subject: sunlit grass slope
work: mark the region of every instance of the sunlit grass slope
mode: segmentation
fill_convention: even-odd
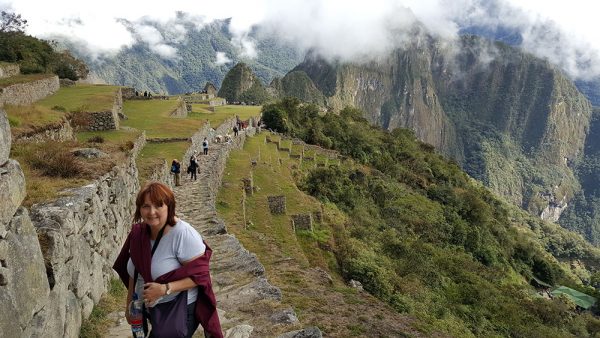
[[[44,99],[37,102],[37,105],[43,106],[49,108],[58,107],[62,107],[69,111],[104,111],[112,109],[116,92],[119,86],[97,85],[77,85],[70,87],[62,87],[53,95],[49,96]]]

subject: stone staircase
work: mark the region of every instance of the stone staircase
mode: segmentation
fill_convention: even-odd
[[[213,251],[211,266],[211,274],[222,326],[227,338],[261,337],[322,337],[319,328],[291,331],[297,329],[298,321],[293,310],[281,304],[281,291],[276,287],[269,284],[265,275],[265,270],[254,254],[247,251],[234,236],[227,233],[224,222],[218,217],[216,209],[216,196],[225,162],[230,150],[235,147],[242,147],[247,133],[242,133],[229,144],[212,144],[208,156],[199,156],[200,168],[197,180],[193,181],[188,177],[182,177],[182,185],[174,188],[177,204],[177,215],[194,226],[201,234]],[[107,337],[130,337],[130,331],[122,313],[110,314],[118,321],[118,325],[110,329]],[[201,328],[195,336],[202,337]]]

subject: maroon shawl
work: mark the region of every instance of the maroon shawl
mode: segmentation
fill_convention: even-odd
[[[177,269],[163,275],[154,281],[162,284],[175,281],[189,277],[198,285],[198,295],[195,308],[195,312],[196,318],[210,337],[219,338],[223,337],[216,306],[216,300],[212,289],[212,285],[209,270],[209,261],[213,251],[206,244],[206,251],[202,256]],[[153,281],[151,274],[151,256],[150,237],[145,224],[134,224],[113,266],[113,268],[119,275],[126,287],[128,286],[129,276],[127,269],[127,263],[130,257],[137,270],[146,282]]]

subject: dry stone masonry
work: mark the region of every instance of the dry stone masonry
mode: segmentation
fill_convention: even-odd
[[[124,116],[123,111],[123,101],[122,88],[117,89],[115,92],[112,110],[96,111],[90,111],[78,112],[73,115],[73,123],[77,129],[91,131],[115,130],[120,128],[119,127],[120,116]]]
[[[23,83],[18,83],[4,88],[0,88],[0,106],[5,104],[20,105],[29,105],[56,92],[60,88],[58,76],[48,76],[49,77],[40,80]]]
[[[0,64],[0,78],[6,78],[18,75],[20,74],[20,66],[17,64]]]
[[[286,197],[283,195],[280,195],[276,196],[269,196],[267,197],[268,201],[268,203],[271,214],[285,214],[286,212]]]
[[[295,231],[299,230],[303,230],[312,231],[313,229],[313,222],[312,215],[310,214],[296,214],[291,216],[292,220],[292,226]]]
[[[65,119],[59,123],[47,126],[42,130],[36,130],[32,132],[20,135],[15,141],[24,142],[34,142],[36,143],[45,142],[49,140],[57,141],[61,142],[75,139],[74,132],[69,120]]]
[[[134,197],[139,188],[135,158],[144,143],[144,138],[138,139],[127,161],[86,186],[68,191],[68,196],[62,197],[53,202],[34,205],[30,211],[20,206],[25,196],[25,183],[23,174],[18,163],[8,158],[11,143],[10,130],[5,113],[0,110],[0,198],[3,202],[0,206],[0,331],[3,337],[78,337],[82,319],[88,317],[101,295],[107,290],[109,279],[114,276],[111,267],[116,255],[130,228]]]

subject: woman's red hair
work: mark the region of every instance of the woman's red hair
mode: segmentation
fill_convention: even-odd
[[[146,196],[148,196],[150,201],[156,206],[161,206],[166,204],[168,208],[168,212],[166,224],[173,226],[176,224],[175,217],[175,196],[171,189],[165,184],[158,182],[149,182],[139,192],[136,199],[136,208],[133,221],[137,223],[143,222],[140,210],[145,200]]]

